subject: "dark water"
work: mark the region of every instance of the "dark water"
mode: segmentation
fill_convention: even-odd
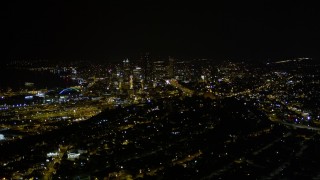
[[[43,72],[25,70],[15,69],[1,68],[0,71],[0,90],[4,90],[4,91],[10,88],[13,90],[23,89],[28,88],[25,86],[25,82],[30,82],[34,83],[34,87],[30,89],[46,88],[51,89],[49,88],[59,87],[64,88],[73,85],[73,84],[72,80],[68,78],[63,79],[58,76],[51,73],[42,71]]]

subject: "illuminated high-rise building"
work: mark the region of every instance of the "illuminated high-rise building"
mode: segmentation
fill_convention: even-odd
[[[133,70],[133,75],[135,80],[136,78],[136,81],[141,81],[139,80],[143,79],[143,75],[142,68],[138,66],[136,66]]]
[[[131,70],[130,66],[129,59],[125,59],[124,61],[123,59],[123,66],[124,76],[124,80],[125,82],[129,81],[129,77],[131,74]]]
[[[150,56],[150,53],[146,53],[141,56],[141,66],[143,70],[143,75],[145,83],[146,82],[148,82],[152,80],[152,64]]]
[[[160,80],[167,76],[166,66],[165,61],[160,61],[162,60],[153,62],[153,72],[154,80]]]
[[[175,60],[171,57],[169,57],[168,72],[169,79],[170,78],[174,78],[174,66]]]
[[[130,75],[130,88],[132,91],[133,87],[133,75]]]

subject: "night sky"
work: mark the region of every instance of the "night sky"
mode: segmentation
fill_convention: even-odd
[[[188,2],[181,1],[177,2],[151,1],[132,1],[128,2],[119,0],[99,2],[87,1],[87,3],[74,1],[68,2],[53,0],[44,0],[42,1],[10,1],[5,3],[2,12],[3,19],[2,24],[2,43],[5,48],[1,56],[2,60],[29,59],[37,58],[54,59],[104,59],[109,60],[136,55],[140,53],[147,52],[162,56],[228,58],[241,59],[252,58],[280,58],[298,56],[319,57],[319,10],[315,3],[303,1],[288,2],[266,1],[252,2],[212,1],[211,3],[198,1]]]

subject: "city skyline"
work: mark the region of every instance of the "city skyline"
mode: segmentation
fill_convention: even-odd
[[[312,2],[293,2],[287,3],[283,2],[263,1],[253,3],[245,2],[232,3],[224,2],[211,4],[207,3],[156,2],[142,1],[129,2],[119,1],[109,1],[105,3],[74,3],[50,1],[44,2],[6,2],[3,14],[5,28],[4,38],[5,52],[1,58],[6,61],[21,59],[43,58],[48,59],[85,59],[110,61],[114,59],[137,55],[146,52],[161,56],[192,57],[227,58],[240,59],[303,57],[319,57],[317,42],[319,38],[317,22],[319,14]]]
[[[320,120],[320,58],[318,42],[320,38],[318,20],[320,16],[316,3],[301,1],[282,2],[264,0],[253,2],[245,1],[193,2],[139,0],[135,1],[109,0],[102,2],[88,2],[47,0],[43,1],[9,1],[3,3],[1,41],[3,46],[0,61],[0,179],[208,179],[320,179]]]
[[[258,178],[279,179],[283,178],[296,179],[319,179],[319,166],[320,118],[319,63],[310,58],[276,59],[271,61],[258,63],[228,61],[217,63],[208,59],[179,60],[172,57],[162,60],[153,60],[147,52],[138,62],[125,59],[119,63],[93,63],[86,61],[71,62],[64,61],[57,63],[46,61],[14,61],[5,65],[0,72],[0,154],[0,178],[5,179],[98,179],[112,178],[129,179],[149,178],[170,179],[174,177],[178,179]]]

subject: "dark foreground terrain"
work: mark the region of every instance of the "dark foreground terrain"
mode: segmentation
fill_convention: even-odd
[[[272,122],[261,112],[250,103],[230,98],[212,100],[199,97],[189,97],[182,99],[164,99],[112,110],[107,110],[89,120],[37,136],[31,136],[20,140],[0,143],[0,177],[52,179],[61,179],[118,178],[137,179],[141,178],[172,179],[228,179],[232,178],[277,179],[320,179],[320,157],[318,153],[320,149],[320,137],[317,130],[299,129],[294,126],[286,127],[285,125]]]

